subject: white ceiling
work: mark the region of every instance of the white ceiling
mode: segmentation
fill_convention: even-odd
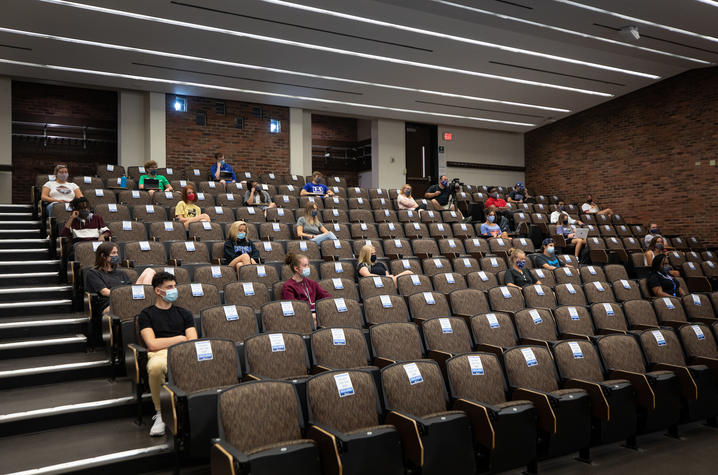
[[[79,3],[60,0],[1,0],[0,5],[0,74],[20,78],[251,101],[364,117],[378,117],[523,132],[693,68],[718,64],[718,38],[709,36],[717,33],[718,8],[695,0],[538,0],[449,0],[286,0],[83,0]],[[642,36],[637,42],[626,39],[614,29],[636,24]],[[504,18],[461,8],[460,4],[513,18]],[[578,7],[575,3],[619,13],[625,17]],[[361,17],[372,22],[331,15],[331,11]],[[549,110],[504,102],[508,101],[567,111]],[[291,4],[322,9],[326,12],[296,8]],[[251,68],[248,64],[282,71]]]

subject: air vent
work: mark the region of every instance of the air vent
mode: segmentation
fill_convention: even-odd
[[[225,103],[223,102],[216,102],[215,107],[215,111],[217,115],[224,116],[225,114]]]

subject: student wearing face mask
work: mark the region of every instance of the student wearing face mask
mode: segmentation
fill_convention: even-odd
[[[189,228],[190,222],[209,221],[212,219],[206,214],[201,212],[200,208],[196,203],[198,198],[194,188],[192,185],[186,185],[182,190],[182,199],[177,204],[175,208],[175,216],[180,222],[184,224],[185,228]]]
[[[559,218],[564,212],[568,216],[568,220],[570,225],[585,225],[582,221],[572,218],[568,213],[566,209],[565,203],[563,201],[559,201],[558,205],[556,210],[551,213],[549,219],[551,224],[555,224],[559,223]]]
[[[55,179],[45,183],[42,188],[41,200],[47,204],[47,214],[52,217],[52,209],[55,202],[65,203],[70,202],[75,198],[83,197],[83,195],[78,185],[69,181],[69,173],[66,165],[60,164],[55,167],[53,174]]]
[[[449,199],[451,195],[448,177],[445,175],[441,175],[438,185],[437,183],[429,187],[425,193],[425,198],[430,199],[432,205],[435,210],[456,210],[454,205],[449,203]]]
[[[599,205],[592,199],[592,195],[588,194],[586,201],[581,208],[584,214],[610,215],[609,216],[614,214],[611,208],[601,209]]]
[[[159,191],[174,191],[166,177],[164,175],[158,174],[158,164],[153,160],[146,162],[144,166],[146,173],[140,176],[138,183],[138,188],[141,190],[146,188],[144,183],[146,179],[153,179],[158,180],[158,187]],[[154,189],[147,189],[151,197],[156,190]]]
[[[536,279],[529,271],[526,265],[526,255],[522,250],[512,248],[509,252],[509,258],[512,266],[507,271],[504,278],[507,286],[511,286],[519,288],[535,284],[541,284],[541,281]]]
[[[232,168],[225,160],[224,154],[221,151],[214,154],[215,160],[215,164],[212,165],[210,169],[210,179],[213,181],[218,181],[221,183],[232,183],[236,182],[236,175]]]
[[[299,194],[302,196],[310,195],[308,196],[333,196],[333,193],[324,182],[323,173],[316,171],[312,175],[312,181],[304,185]]]
[[[167,272],[158,272],[152,280],[152,286],[156,296],[154,305],[146,308],[139,315],[138,323],[141,337],[148,351],[147,370],[152,399],[156,412],[150,432],[150,436],[161,436],[165,434],[165,425],[160,414],[160,397],[161,387],[165,380],[167,372],[167,348],[175,344],[197,339],[197,334],[192,313],[186,309],[173,305],[178,297],[175,276]]]
[[[499,217],[495,210],[491,209],[485,213],[486,221],[480,225],[480,233],[483,237],[488,238],[497,237],[504,238],[508,238],[508,234],[506,232],[502,232],[497,222]]]
[[[73,243],[81,241],[109,241],[111,237],[111,233],[109,229],[105,224],[104,219],[99,215],[94,213],[90,210],[88,200],[84,197],[80,197],[72,200],[72,212],[65,224],[60,233],[60,237],[72,238]]]
[[[575,228],[570,223],[569,217],[566,213],[562,213],[559,218],[559,224],[556,229],[556,233],[563,236],[567,246],[574,245],[575,249],[574,254],[576,258],[579,258],[582,249],[586,244],[586,240],[584,239],[575,238]]]
[[[286,256],[285,264],[289,266],[293,273],[292,277],[285,282],[282,287],[282,300],[300,300],[309,303],[316,328],[316,323],[315,305],[317,300],[330,297],[332,296],[315,281],[309,278],[311,271],[308,258],[302,254],[289,252]]]
[[[224,246],[224,261],[225,265],[231,266],[238,271],[240,267],[250,264],[256,264],[259,260],[259,252],[253,243],[249,238],[247,232],[247,224],[243,221],[236,221],[230,226],[227,239]]]
[[[109,313],[110,297],[110,293],[111,289],[118,286],[131,284],[131,281],[125,272],[117,268],[120,261],[120,257],[118,253],[118,246],[114,243],[106,242],[97,247],[96,253],[95,264],[93,268],[87,270],[85,276],[85,291],[98,295],[92,300],[93,308],[103,313]]]
[[[645,235],[644,240],[646,246],[648,246],[652,240],[656,237],[661,237],[661,235],[659,227],[657,223],[650,223],[648,233]]]
[[[401,187],[399,194],[397,196],[397,201],[398,209],[402,210],[411,210],[420,211],[426,209],[426,205],[419,205],[413,197],[412,194],[412,189],[410,185],[406,184]]]
[[[255,180],[251,179],[247,181],[247,191],[245,191],[243,204],[246,206],[256,206],[263,210],[266,218],[266,210],[270,208],[275,208],[276,204],[272,202],[271,198],[268,192],[263,190],[261,184]]]
[[[326,240],[333,240],[337,239],[333,232],[326,229],[318,218],[318,208],[316,204],[309,201],[305,207],[304,215],[299,217],[296,224],[296,236],[300,239],[310,239],[319,245]]]
[[[553,270],[557,268],[565,266],[557,256],[555,251],[554,242],[552,238],[545,238],[542,243],[542,253],[535,257],[535,262],[536,266],[547,270]]]
[[[358,259],[357,272],[360,278],[363,277],[384,276],[392,278],[395,286],[397,278],[404,275],[408,275],[414,273],[410,270],[406,270],[395,276],[389,273],[385,265],[381,262],[377,261],[376,252],[375,248],[370,245],[366,245],[361,248]]]
[[[681,287],[677,279],[671,274],[672,268],[668,265],[667,256],[664,254],[658,254],[653,260],[651,267],[651,272],[647,279],[647,285],[655,297],[659,298],[666,297],[675,297],[679,298],[687,294]]]

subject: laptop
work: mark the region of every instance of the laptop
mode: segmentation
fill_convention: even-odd
[[[220,173],[220,178],[223,179],[231,179],[232,177],[232,172],[221,170]]]
[[[160,188],[158,179],[146,178],[143,180],[144,189],[150,189],[159,190]]]
[[[579,239],[586,239],[588,235],[589,229],[587,228],[576,228],[574,238]]]

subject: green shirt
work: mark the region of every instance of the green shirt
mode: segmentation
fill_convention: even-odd
[[[141,176],[140,176],[138,185],[142,185],[143,184],[145,179],[157,179],[159,182],[160,190],[164,190],[168,185],[169,187],[169,182],[165,176],[161,175],[157,175],[153,176],[146,174]]]

